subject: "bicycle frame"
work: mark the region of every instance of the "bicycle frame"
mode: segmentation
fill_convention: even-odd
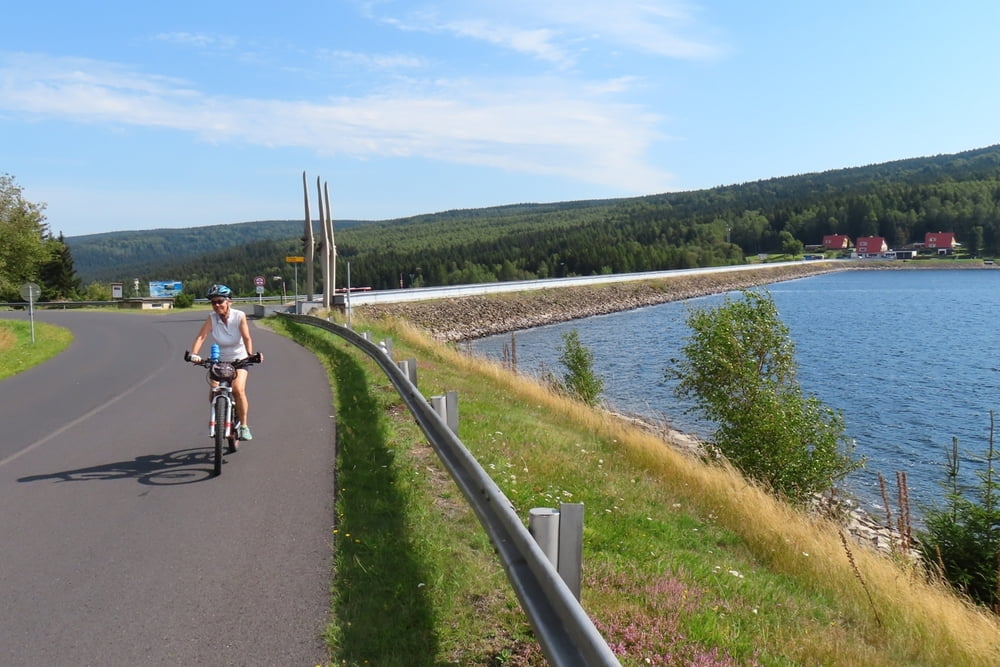
[[[216,430],[219,426],[216,422],[216,406],[218,401],[224,401],[225,405],[224,413],[228,418],[222,426],[224,430],[223,435],[228,439],[233,437],[234,431],[237,421],[235,413],[235,402],[233,399],[231,384],[227,383],[220,383],[219,385],[212,388],[213,399],[211,403],[209,426],[209,438],[215,438]]]

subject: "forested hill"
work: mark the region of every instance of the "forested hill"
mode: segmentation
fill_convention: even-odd
[[[77,274],[85,281],[98,280],[121,280],[123,276],[143,276],[160,264],[186,261],[206,254],[267,240],[284,240],[303,237],[303,219],[295,220],[247,222],[188,228],[164,228],[148,230],[110,232],[69,237],[64,239],[71,249]],[[361,223],[356,221],[337,221],[338,226],[347,227]]]
[[[389,221],[335,221],[339,286],[346,283],[346,263],[351,261],[352,283],[379,288],[488,281],[683,268],[741,262],[746,255],[820,243],[824,234],[885,237],[891,248],[923,240],[925,232],[952,231],[971,254],[1000,254],[1000,145],[966,152],[764,180],[703,190],[623,199],[516,205],[430,214]],[[226,279],[240,292],[253,292],[253,275],[291,275],[283,261],[286,254],[301,254],[301,220],[245,223],[176,230],[122,232],[67,238],[79,276],[84,280],[182,280],[196,292],[203,283]]]

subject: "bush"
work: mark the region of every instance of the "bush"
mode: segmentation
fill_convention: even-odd
[[[194,296],[185,292],[181,292],[174,297],[174,308],[188,308],[192,306],[194,302]]]
[[[565,391],[587,404],[592,406],[597,404],[600,395],[603,391],[603,379],[595,375],[593,368],[593,353],[580,343],[577,330],[573,330],[563,334],[563,345],[560,351],[560,362],[566,367],[567,371],[563,378],[562,386]]]
[[[695,409],[717,425],[713,442],[721,453],[747,476],[764,484],[783,497],[794,502],[806,501],[814,492],[823,492],[864,463],[849,456],[854,443],[844,435],[843,415],[823,405],[817,398],[804,395],[797,381],[793,347],[787,327],[780,321],[774,302],[766,292],[743,291],[743,301],[728,299],[717,308],[692,309],[687,322],[693,333],[682,350],[685,357],[666,370],[667,376],[679,380],[675,393],[698,403]]]

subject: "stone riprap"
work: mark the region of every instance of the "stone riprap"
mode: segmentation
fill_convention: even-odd
[[[467,340],[554,323],[578,319],[729,291],[738,290],[849,268],[846,262],[823,261],[790,266],[762,266],[758,269],[700,274],[682,274],[666,278],[588,286],[573,286],[426,301],[359,305],[354,311],[365,317],[375,319],[402,319],[426,331],[437,340],[447,342]]]

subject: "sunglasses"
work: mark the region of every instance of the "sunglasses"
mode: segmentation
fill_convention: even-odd
[[[211,303],[214,306],[218,306],[223,304],[227,302],[224,300],[212,300]]]

